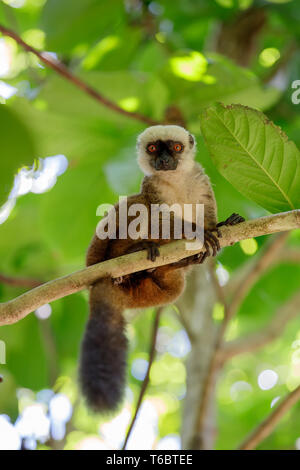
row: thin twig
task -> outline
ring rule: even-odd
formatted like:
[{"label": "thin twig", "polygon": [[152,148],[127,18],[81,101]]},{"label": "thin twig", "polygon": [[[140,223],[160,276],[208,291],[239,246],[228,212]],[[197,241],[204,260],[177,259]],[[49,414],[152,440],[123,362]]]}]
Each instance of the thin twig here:
[{"label": "thin twig", "polygon": [[195,336],[194,332],[190,327],[185,317],[180,309],[177,304],[174,304],[172,310],[172,312],[181,324],[184,329],[186,332],[191,343],[193,343]]},{"label": "thin twig", "polygon": [[35,279],[24,278],[20,278],[11,276],[3,275],[5,274],[0,274],[0,283],[1,283],[16,287],[20,287],[33,288],[43,284],[43,281]]},{"label": "thin twig", "polygon": [[240,354],[252,352],[263,347],[267,344],[273,341],[283,333],[284,328],[290,320],[300,314],[300,292],[298,292],[282,306],[278,310],[271,322],[264,328],[257,332],[242,338],[224,344],[218,354],[219,363],[221,364],[235,356]]},{"label": "thin twig", "polygon": [[23,49],[34,54],[46,65],[54,70],[60,75],[71,82],[101,104],[118,113],[150,125],[158,124],[157,122],[148,117],[136,112],[131,112],[122,108],[112,101],[105,97],[96,90],[87,84],[82,80],[71,73],[69,69],[64,64],[57,60],[52,58],[52,56],[46,52],[40,52],[22,40],[18,34],[0,24],[0,31],[3,35],[8,36],[15,40]]},{"label": "thin twig", "polygon": [[252,432],[240,446],[238,449],[241,450],[251,450],[256,448],[265,438],[269,436],[277,424],[281,419],[291,408],[295,404],[299,401],[300,397],[300,384],[295,390],[287,395],[284,399],[264,421]]},{"label": "thin twig", "polygon": [[216,292],[218,301],[223,305],[224,305],[224,309],[226,310],[228,309],[226,296],[224,288],[220,284],[219,280],[216,274],[216,264],[214,259],[209,259],[208,267],[211,278]]},{"label": "thin twig", "polygon": [[150,377],[150,373],[153,362],[155,358],[155,349],[159,324],[160,317],[163,310],[163,308],[159,308],[156,312],[154,320],[149,353],[148,365],[145,377],[143,381],[138,399],[136,406],[134,415],[133,416],[128,430],[121,450],[125,450],[133,428],[137,418],[144,396],[149,383]]},{"label": "thin twig", "polygon": [[59,364],[57,355],[57,351],[55,339],[54,332],[52,328],[51,322],[49,318],[45,319],[39,319],[38,323],[38,327],[40,332],[41,338],[42,343],[44,347],[47,359],[48,367],[48,382],[52,388],[53,387],[58,377],[59,373]]},{"label": "thin twig", "polygon": [[[203,249],[186,250],[186,240],[183,239],[160,246],[160,255],[154,262],[146,259],[147,255],[145,250],[105,261],[88,267],[74,273],[46,283],[10,301],[0,304],[0,324],[9,324],[17,322],[33,311],[45,304],[79,291],[83,290],[101,278],[113,277],[114,278],[140,271],[177,262],[182,259],[204,251]],[[221,247],[232,245],[236,242],[251,237],[257,237],[263,235],[300,228],[300,209],[244,222],[234,226],[223,226],[220,231],[222,236],[219,241]]]}]

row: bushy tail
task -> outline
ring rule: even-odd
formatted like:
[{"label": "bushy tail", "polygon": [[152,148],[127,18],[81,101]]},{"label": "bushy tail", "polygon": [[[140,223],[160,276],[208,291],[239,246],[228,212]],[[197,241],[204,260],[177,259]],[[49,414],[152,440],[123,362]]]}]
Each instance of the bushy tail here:
[{"label": "bushy tail", "polygon": [[79,372],[79,376],[82,392],[86,399],[89,406],[96,411],[100,412],[111,411],[116,409],[122,399],[125,384],[127,351],[127,339],[125,335],[125,323],[122,313],[114,307],[100,301],[91,305],[91,315],[87,324],[81,347],[81,354]]}]

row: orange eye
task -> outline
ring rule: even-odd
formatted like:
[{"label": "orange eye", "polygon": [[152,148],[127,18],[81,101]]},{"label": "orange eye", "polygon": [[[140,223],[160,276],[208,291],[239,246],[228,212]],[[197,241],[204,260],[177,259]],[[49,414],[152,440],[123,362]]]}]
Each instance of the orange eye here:
[{"label": "orange eye", "polygon": [[157,149],[156,145],[152,144],[150,144],[149,146],[148,144],[148,148],[147,146],[148,151],[152,153],[156,151]]},{"label": "orange eye", "polygon": [[177,152],[178,152],[182,151],[183,147],[180,143],[175,143],[173,149]]}]

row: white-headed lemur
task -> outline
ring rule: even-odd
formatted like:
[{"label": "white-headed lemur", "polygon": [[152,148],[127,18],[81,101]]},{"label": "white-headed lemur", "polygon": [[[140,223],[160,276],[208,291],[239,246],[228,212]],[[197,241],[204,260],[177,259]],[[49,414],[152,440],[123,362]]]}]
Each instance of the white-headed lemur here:
[{"label": "white-headed lemur", "polygon": [[[171,265],[167,265],[129,275],[116,282],[109,278],[101,279],[90,287],[90,314],[82,344],[79,374],[81,388],[89,406],[95,410],[103,412],[115,409],[121,401],[125,385],[127,344],[123,311],[128,308],[140,308],[164,305],[174,302],[183,291],[188,262],[183,261]],[[194,161],[196,146],[194,137],[183,128],[175,125],[157,125],[146,129],[138,138],[137,145],[138,163],[145,176],[142,182],[140,193],[127,198],[128,211],[132,204],[140,203],[150,209],[151,204],[204,204],[204,243],[206,250],[203,255],[195,255],[189,264],[202,263],[207,256],[216,254],[219,248],[218,227],[223,224],[234,224],[245,220],[235,213],[223,223],[217,223],[217,209],[214,194],[208,177],[199,164]],[[174,238],[164,239],[152,239],[150,232],[147,238],[134,240],[129,237],[125,239],[100,239],[96,234],[92,239],[87,255],[87,266],[135,251],[147,249],[149,259],[154,260],[159,254],[159,245],[171,242]],[[120,206],[115,205],[116,212]]]}]

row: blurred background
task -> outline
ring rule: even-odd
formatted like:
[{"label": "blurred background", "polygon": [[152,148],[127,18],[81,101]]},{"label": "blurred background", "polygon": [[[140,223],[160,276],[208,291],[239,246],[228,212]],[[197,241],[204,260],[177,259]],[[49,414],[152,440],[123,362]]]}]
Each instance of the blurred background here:
[{"label": "blurred background", "polygon": [[[245,104],[263,111],[299,145],[300,105],[292,102],[293,82],[300,79],[300,8],[298,0],[161,0],[2,0],[0,4],[0,24],[12,30],[29,45],[66,65],[73,73],[126,111],[140,113],[155,121],[182,123],[197,137],[198,159],[211,177],[218,204],[220,221],[236,211],[248,219],[265,215],[266,211],[243,197],[214,168],[200,134],[199,111],[216,101]],[[156,357],[150,372],[150,382],[136,422],[127,444],[127,449],[172,449],[189,448],[197,435],[201,434],[201,448],[232,449],[271,412],[277,401],[300,384],[300,322],[299,318],[300,238],[298,231],[288,235],[247,240],[221,252],[215,265],[200,267],[190,276],[187,292],[177,304],[164,309],[160,317],[156,346]],[[0,34],[0,277],[0,302],[11,299],[37,284],[80,269],[84,266],[85,253],[98,221],[96,210],[100,203],[115,203],[119,196],[138,191],[142,176],[135,161],[135,140],[147,124],[101,105],[22,48],[11,38]],[[88,312],[87,295],[84,291],[46,305],[16,324],[0,329],[1,348],[6,350],[6,364],[0,364],[0,449],[119,449],[123,443],[147,368],[155,310],[127,314],[130,349],[126,396],[122,407],[115,416],[97,416],[86,408],[77,388],[78,351]],[[230,298],[254,271],[254,276],[236,307],[236,313],[226,332],[226,342],[238,348],[222,365],[216,375],[203,428],[197,429],[195,414],[201,398],[217,331]],[[260,449],[300,449],[300,407],[298,403],[281,421],[272,434],[258,445]],[[258,273],[254,268],[266,251],[275,255]],[[244,351],[238,345],[254,339],[260,334],[266,341],[254,342]]]}]

